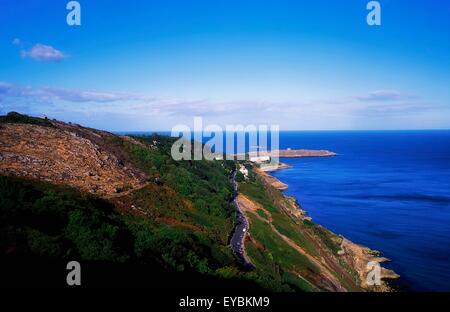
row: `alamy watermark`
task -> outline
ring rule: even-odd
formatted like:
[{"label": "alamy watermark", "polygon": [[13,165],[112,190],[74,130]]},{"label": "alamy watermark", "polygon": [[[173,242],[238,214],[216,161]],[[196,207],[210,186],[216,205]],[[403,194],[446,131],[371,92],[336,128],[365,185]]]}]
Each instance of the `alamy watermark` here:
[{"label": "alamy watermark", "polygon": [[223,128],[216,124],[204,125],[202,117],[195,117],[193,130],[188,125],[182,124],[177,125],[172,128],[171,136],[180,138],[172,145],[171,151],[172,159],[177,160],[244,160],[248,159],[255,162],[264,162],[274,166],[278,165],[279,153],[279,125],[255,125],[251,124],[245,126],[241,124],[233,125],[228,125]]},{"label": "alamy watermark", "polygon": [[380,26],[381,24],[381,5],[379,1],[371,1],[367,3],[366,9],[370,11],[367,16],[366,20],[368,25],[371,26]]},{"label": "alamy watermark", "polygon": [[[69,26],[81,26],[81,5],[79,1],[69,1],[66,6],[66,9],[70,11],[67,15],[66,21]],[[369,1],[366,6],[366,9],[370,11],[367,15],[366,20],[369,26],[381,26],[381,5],[379,1]]]},{"label": "alamy watermark", "polygon": [[81,26],[81,6],[79,2],[77,1],[71,1],[67,3],[66,8],[69,12],[66,17],[66,21],[69,26]]},{"label": "alamy watermark", "polygon": [[75,261],[69,261],[65,269],[70,270],[66,277],[66,281],[69,286],[80,286],[81,284],[81,266],[79,262]]},{"label": "alamy watermark", "polygon": [[380,286],[381,284],[381,267],[379,263],[375,261],[371,261],[367,263],[366,269],[368,272],[366,278],[366,282],[368,286]]}]

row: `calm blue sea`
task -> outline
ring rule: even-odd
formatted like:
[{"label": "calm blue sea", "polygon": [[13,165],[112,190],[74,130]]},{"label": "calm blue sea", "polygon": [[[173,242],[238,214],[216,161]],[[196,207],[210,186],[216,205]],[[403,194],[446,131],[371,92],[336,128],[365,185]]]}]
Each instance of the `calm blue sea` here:
[{"label": "calm blue sea", "polygon": [[293,168],[275,172],[274,176],[289,185],[287,194],[295,196],[314,221],[351,240],[382,252],[384,256],[393,260],[387,266],[402,276],[400,283],[410,290],[450,291],[450,131],[402,131],[334,132],[282,132],[280,136],[280,147],[285,148],[327,149],[340,154],[336,157],[328,158],[315,158],[281,159]]}]

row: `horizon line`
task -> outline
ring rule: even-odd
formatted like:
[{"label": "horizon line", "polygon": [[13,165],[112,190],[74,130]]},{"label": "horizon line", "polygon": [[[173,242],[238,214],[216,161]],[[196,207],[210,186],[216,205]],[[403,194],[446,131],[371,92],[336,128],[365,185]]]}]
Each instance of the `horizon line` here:
[{"label": "horizon line", "polygon": [[[278,132],[378,132],[387,131],[389,132],[406,131],[450,131],[450,128],[432,128],[430,129],[309,129],[287,130],[281,130]],[[131,133],[159,133],[163,132],[171,133],[173,130],[110,130],[102,129],[102,130],[120,134]],[[249,132],[247,131],[232,131],[237,133],[244,132]],[[201,131],[191,131],[191,133],[197,133]],[[225,133],[228,131],[222,131]],[[266,131],[269,132],[271,131]]]}]

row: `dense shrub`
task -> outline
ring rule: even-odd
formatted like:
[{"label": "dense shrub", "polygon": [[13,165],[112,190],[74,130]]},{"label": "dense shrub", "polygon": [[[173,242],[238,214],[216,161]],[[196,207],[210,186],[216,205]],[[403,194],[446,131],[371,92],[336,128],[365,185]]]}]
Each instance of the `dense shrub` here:
[{"label": "dense shrub", "polygon": [[32,117],[25,115],[20,114],[16,112],[10,112],[5,116],[0,116],[0,123],[4,122],[5,123],[16,123],[31,124],[49,127],[53,127],[52,123],[49,120],[45,119],[38,118]]}]

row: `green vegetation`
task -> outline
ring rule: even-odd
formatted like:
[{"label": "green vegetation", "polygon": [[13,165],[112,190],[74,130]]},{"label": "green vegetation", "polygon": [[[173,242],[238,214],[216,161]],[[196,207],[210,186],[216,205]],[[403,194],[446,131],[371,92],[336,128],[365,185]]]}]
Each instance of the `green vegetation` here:
[{"label": "green vegetation", "polygon": [[[229,177],[234,164],[233,162],[201,161],[176,161],[171,158],[170,151],[174,138],[153,135],[144,137],[135,137],[146,146],[141,146],[124,141],[123,146],[130,154],[134,162],[151,177],[149,181],[157,181],[161,188],[166,190],[169,188],[175,192],[168,195],[170,201],[164,202],[164,197],[159,200],[160,205],[166,206],[158,210],[162,213],[176,219],[206,228],[207,230],[220,232],[219,241],[226,243],[229,234],[232,230],[235,210],[231,202],[233,193]],[[184,199],[193,204],[193,209],[186,208],[179,212],[180,205],[171,208],[167,207],[174,198]],[[144,200],[152,196],[137,193],[138,199]]]},{"label": "green vegetation", "polygon": [[[315,257],[319,262],[322,257],[319,253],[318,248],[324,248],[324,252],[330,252],[335,255],[339,249],[336,235],[308,220],[301,220],[295,218],[284,210],[285,198],[278,190],[266,190],[262,182],[258,178],[240,182],[239,191],[261,207],[256,210],[256,215],[249,213],[250,227],[249,232],[252,240],[246,243],[247,253],[256,266],[261,275],[272,277],[274,287],[294,290],[309,291],[318,289],[316,278],[319,274],[319,268],[304,255],[283,239],[282,235],[292,241],[310,256]],[[339,263],[346,271],[351,272],[347,265]],[[336,274],[339,280],[340,275]],[[278,235],[277,230],[282,236]],[[263,219],[258,218],[257,215]]]},{"label": "green vegetation", "polygon": [[[110,143],[126,152],[133,163],[148,174],[148,186],[109,202],[64,186],[0,176],[0,257],[20,257],[25,260],[35,258],[53,260],[106,261],[110,263],[136,264],[159,268],[166,271],[193,273],[220,279],[228,279],[252,282],[255,278],[253,274],[243,272],[227,242],[234,226],[235,214],[232,202],[232,189],[230,181],[231,169],[235,166],[234,162],[201,161],[189,162],[175,162],[170,155],[170,148],[174,139],[160,136],[138,137],[140,145],[118,138]],[[141,213],[131,213],[130,207],[138,207]]]},{"label": "green vegetation", "polygon": [[284,272],[282,277],[284,281],[292,286],[304,291],[309,292],[316,291],[317,289],[309,282],[303,278],[298,274],[297,275],[289,272]]},{"label": "green vegetation", "polygon": [[[65,186],[0,176],[0,259],[15,259],[74,260],[139,265],[153,268],[155,272],[169,272],[237,282],[241,284],[250,283],[272,291],[309,291],[318,289],[314,282],[320,270],[307,256],[301,254],[281,236],[286,236],[310,255],[319,257],[310,235],[314,235],[330,250],[336,253],[339,247],[332,233],[307,220],[299,221],[279,207],[283,198],[280,193],[269,193],[251,169],[247,180],[238,172],[239,191],[261,206],[250,218],[250,240],[246,242],[246,252],[256,266],[256,271],[244,272],[228,244],[237,216],[232,202],[233,190],[230,181],[232,172],[238,164],[232,161],[173,161],[170,152],[175,138],[156,135],[134,137],[135,141],[118,137],[108,137],[103,143],[133,166],[146,174],[147,184],[142,188],[107,201]],[[0,118],[0,122],[37,124],[43,126],[54,126],[47,120],[11,113]]]},{"label": "green vegetation", "polygon": [[312,226],[308,224],[309,228],[310,226],[314,232],[314,234],[318,236],[328,249],[332,251],[335,255],[341,249],[339,244],[336,242],[337,236],[328,230],[321,226],[308,221],[309,222],[314,225]]},{"label": "green vegetation", "polygon": [[0,116],[0,124],[3,123],[17,123],[30,124],[49,127],[53,127],[52,123],[49,120],[45,119],[38,118],[20,114],[16,112],[10,112],[5,116]]},{"label": "green vegetation", "polygon": [[[246,244],[247,253],[252,260],[256,267],[258,275],[265,276],[266,281],[270,276],[272,287],[277,289],[277,291],[311,291],[311,285],[303,279],[295,276],[300,274],[305,275],[315,274],[319,272],[317,267],[306,257],[293,248],[271,229],[269,224],[250,214],[249,216],[251,241]],[[291,272],[298,273],[295,275]]]},{"label": "green vegetation", "polygon": [[250,181],[239,184],[239,191],[258,203],[262,206],[270,213],[277,213],[278,210],[273,203],[266,193],[262,184],[258,181]]},{"label": "green vegetation", "polygon": [[202,161],[188,162],[175,162],[170,156],[170,149],[173,138],[153,136],[137,138],[142,142],[142,146],[118,139],[114,144],[121,144],[129,153],[134,162],[149,174],[151,182],[149,186],[132,193],[121,201],[140,207],[146,213],[147,217],[118,214],[113,204],[78,192],[68,188],[33,182],[28,182],[1,176],[0,195],[2,238],[2,251],[8,250],[11,244],[19,245],[21,252],[48,257],[67,257],[72,256],[85,260],[103,260],[115,262],[135,261],[141,263],[146,263],[148,257],[159,262],[166,267],[178,271],[192,270],[202,273],[214,273],[218,268],[237,266],[236,261],[228,245],[228,237],[233,227],[234,208],[231,203],[232,191],[229,181],[230,163],[222,163]]},{"label": "green vegetation", "polygon": [[261,209],[257,209],[257,211],[256,211],[258,215],[264,219],[266,219],[267,221],[268,217],[267,214]]},{"label": "green vegetation", "polygon": [[127,261],[132,253],[132,237],[120,215],[114,212],[111,205],[101,200],[81,194],[72,189],[43,183],[30,182],[8,177],[0,176],[0,187],[1,191],[0,202],[0,247],[2,254],[9,253],[48,258],[62,258],[75,257],[86,260],[108,260],[122,262]]},{"label": "green vegetation", "polygon": [[3,256],[8,253],[30,257],[35,256],[51,259],[65,259],[74,258],[82,260],[108,261],[122,263],[151,263],[156,260],[165,268],[178,271],[192,270],[197,272],[214,274],[217,269],[235,265],[234,260],[228,249],[224,249],[206,233],[181,226],[171,226],[156,223],[149,218],[118,214],[112,205],[102,200],[80,193],[73,189],[42,183],[30,182],[4,176],[0,176],[0,187],[1,191],[0,202],[0,248]]},{"label": "green vegetation", "polygon": [[[256,180],[252,182],[241,183],[238,190],[259,204],[271,214],[272,219],[272,223],[277,230],[282,234],[288,237],[294,241],[300,246],[306,250],[312,255],[316,255],[317,252],[310,242],[300,231],[301,227],[289,216],[283,213],[277,208],[275,206],[273,202],[268,195],[260,181]],[[265,215],[261,217],[267,218]]]},{"label": "green vegetation", "polygon": [[[269,258],[264,261],[260,261],[256,266],[262,269],[266,268],[268,263],[272,265],[275,263],[280,266],[289,271],[301,270],[309,269],[318,273],[317,268],[306,257],[302,255],[290,246],[283,239],[270,229],[270,225],[260,220],[252,215],[250,215],[251,230],[251,235],[259,242],[263,244],[266,250],[264,254],[264,258]],[[273,261],[266,261],[271,260]]]}]

